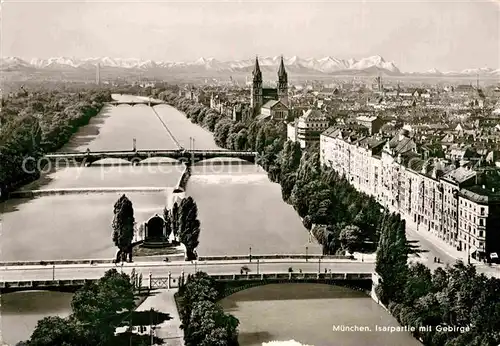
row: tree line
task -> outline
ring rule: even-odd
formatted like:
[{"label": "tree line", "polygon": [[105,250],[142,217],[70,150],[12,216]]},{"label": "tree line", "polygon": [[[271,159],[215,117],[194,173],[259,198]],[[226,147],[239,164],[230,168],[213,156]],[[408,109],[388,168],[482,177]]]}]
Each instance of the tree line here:
[{"label": "tree line", "polygon": [[[111,92],[98,89],[76,91],[72,90],[39,90],[30,92],[24,88],[14,96],[2,98],[2,110],[0,114],[0,163],[0,198],[6,198],[7,193],[28,182],[38,179],[40,167],[37,167],[36,161],[45,154],[57,150],[66,144],[79,127],[88,124],[91,118],[99,113],[105,102],[111,101]],[[23,168],[23,161],[29,157],[34,158]]]},{"label": "tree line", "polygon": [[283,200],[292,205],[301,217],[306,228],[311,231],[323,248],[324,254],[338,254],[358,250],[362,251],[375,250],[378,240],[377,225],[381,215],[381,207],[372,197],[358,192],[346,180],[331,169],[321,166],[318,147],[302,150],[299,144],[286,140],[286,126],[282,123],[249,119],[235,121],[207,107],[168,91],[160,92],[159,97],[185,113],[192,122],[199,124],[213,132],[216,144],[227,149],[257,151],[259,154],[258,163],[266,170],[271,181],[279,183],[281,187]]},{"label": "tree line", "polygon": [[408,263],[409,248],[407,244],[405,232],[405,222],[397,215],[385,214],[381,222],[381,234],[377,251],[376,270],[381,279],[376,288],[376,295],[401,325],[415,328],[412,334],[426,345],[433,346],[497,346],[500,342],[500,280],[496,278],[488,278],[483,274],[478,274],[475,267],[458,261],[452,266],[437,269],[433,272],[422,263]]}]

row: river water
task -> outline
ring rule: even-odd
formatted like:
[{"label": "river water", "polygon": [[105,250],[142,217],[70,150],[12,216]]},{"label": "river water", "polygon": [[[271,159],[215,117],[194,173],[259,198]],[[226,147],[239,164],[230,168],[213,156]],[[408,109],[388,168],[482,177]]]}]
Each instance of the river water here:
[{"label": "river water", "polygon": [[[31,184],[23,189],[64,189],[95,188],[94,192],[73,191],[68,194],[46,195],[31,199],[12,199],[0,205],[1,234],[0,257],[1,261],[77,258],[112,258],[116,251],[111,239],[111,227],[113,204],[124,191],[119,188],[144,187],[144,191],[125,193],[133,201],[136,222],[144,221],[155,213],[161,213],[172,190],[180,176],[182,167],[167,159],[160,166],[157,159],[147,159],[152,163],[133,167],[123,162],[104,160],[89,167],[53,167],[38,181]],[[198,205],[202,228],[198,253],[202,255],[247,254],[251,250],[253,254],[288,253],[303,253],[307,245],[310,253],[321,252],[319,246],[308,243],[308,236],[293,208],[282,202],[279,185],[271,183],[262,169],[255,165],[244,164],[237,160],[220,162],[211,160],[195,166],[186,192],[194,197]],[[217,149],[211,133],[186,119],[182,113],[167,105],[153,107],[121,105],[105,107],[97,117],[79,131],[62,151],[111,150],[152,149],[177,149],[177,143],[186,148]],[[238,308],[237,315],[242,321],[241,331],[252,330],[252,325],[260,325],[270,336],[269,340],[287,340],[296,334],[280,332],[282,326],[278,319],[290,319],[297,329],[302,325],[301,316],[329,313],[330,318],[339,318],[336,311],[346,300],[332,300],[332,309],[324,309],[328,301],[318,300],[316,305],[307,305],[313,301],[300,298],[300,294],[306,294],[311,288],[304,287],[294,290],[299,298],[287,301],[290,311],[285,315],[279,301],[268,305],[268,300],[259,298],[259,294],[266,296],[266,288],[250,290],[245,294],[258,293],[252,305],[238,302],[244,291],[230,298]],[[69,313],[71,295],[45,292],[25,292],[2,295],[1,300],[0,343],[11,345],[28,338],[38,319],[50,315],[65,315]],[[360,298],[351,290],[359,311],[372,310],[372,315],[360,314],[358,323],[373,323],[381,316],[391,319],[388,314],[366,297]],[[296,337],[304,342],[316,342],[314,338],[308,338],[306,334],[314,335],[321,332],[313,328]],[[260,340],[249,338],[245,345],[260,345]],[[145,191],[150,187],[165,188],[160,192]],[[411,345],[412,338],[406,335],[402,340]],[[342,310],[355,309],[354,305],[345,305]],[[98,192],[103,188],[117,190],[112,192]],[[256,309],[265,313],[265,317],[255,313]],[[116,99],[134,97],[114,95]],[[387,345],[382,343],[369,345]]]}]

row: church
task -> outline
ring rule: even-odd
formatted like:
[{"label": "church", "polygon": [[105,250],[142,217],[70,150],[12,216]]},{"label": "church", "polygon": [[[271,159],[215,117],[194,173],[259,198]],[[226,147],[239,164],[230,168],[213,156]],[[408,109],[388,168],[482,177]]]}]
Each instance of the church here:
[{"label": "church", "polygon": [[277,88],[263,88],[263,84],[262,73],[260,69],[258,58],[256,56],[255,65],[252,73],[251,102],[251,108],[255,117],[259,120],[268,119],[283,121],[287,119],[289,111],[288,92],[288,82],[287,73],[284,66],[283,57],[281,59],[278,71],[278,77]]}]

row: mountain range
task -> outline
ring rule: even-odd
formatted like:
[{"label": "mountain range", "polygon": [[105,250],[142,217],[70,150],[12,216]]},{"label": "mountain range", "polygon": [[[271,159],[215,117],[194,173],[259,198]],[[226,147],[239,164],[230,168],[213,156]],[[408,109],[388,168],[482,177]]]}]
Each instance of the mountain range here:
[{"label": "mountain range", "polygon": [[[95,70],[98,64],[102,70],[110,70],[146,71],[153,74],[170,73],[232,73],[243,72],[248,73],[252,70],[256,59],[225,61],[220,61],[214,58],[202,58],[189,62],[176,62],[115,58],[89,58],[81,59],[62,57],[43,59],[36,58],[29,61],[16,57],[5,57],[0,59],[0,71],[34,72],[38,71],[71,72]],[[495,70],[490,68],[467,69],[460,71],[443,72],[433,69],[426,72],[415,73],[402,73],[398,67],[393,62],[389,62],[380,56],[373,56],[359,60],[353,59],[344,60],[329,56],[321,58],[302,58],[295,56],[283,58],[285,65],[290,73],[313,74],[356,75],[387,75],[445,76],[465,76],[500,77],[500,69]],[[258,58],[262,72],[276,72],[280,61],[280,56]]]}]

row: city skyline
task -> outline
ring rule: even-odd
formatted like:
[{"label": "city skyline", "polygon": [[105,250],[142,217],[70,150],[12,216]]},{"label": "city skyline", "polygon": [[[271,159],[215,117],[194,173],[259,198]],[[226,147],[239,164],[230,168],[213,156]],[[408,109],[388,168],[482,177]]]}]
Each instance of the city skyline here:
[{"label": "city skyline", "polygon": [[[41,3],[9,2],[2,4],[2,56],[15,56],[25,59],[63,56],[79,58],[93,57],[130,58],[159,61],[192,61],[202,57],[213,57],[221,61],[249,59],[249,57],[278,55],[308,57],[332,56],[340,59],[361,58],[380,55],[387,61],[393,61],[403,72],[424,71],[435,68],[442,71],[459,70],[482,67],[499,68],[500,55],[499,30],[499,4],[494,2],[442,1],[438,3],[401,1],[370,1],[350,3],[333,1],[309,3],[301,2],[276,2],[263,4],[258,2],[193,2],[183,3],[162,1],[145,3],[125,2],[63,2]],[[15,18],[23,18],[24,26]]]}]

